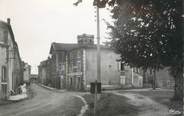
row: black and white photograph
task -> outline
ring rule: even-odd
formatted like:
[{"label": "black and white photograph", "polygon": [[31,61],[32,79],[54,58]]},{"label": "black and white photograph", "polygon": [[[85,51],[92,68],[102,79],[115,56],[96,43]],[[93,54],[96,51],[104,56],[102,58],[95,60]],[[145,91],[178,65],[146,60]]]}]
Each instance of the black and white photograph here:
[{"label": "black and white photograph", "polygon": [[0,0],[0,116],[184,116],[184,0]]}]

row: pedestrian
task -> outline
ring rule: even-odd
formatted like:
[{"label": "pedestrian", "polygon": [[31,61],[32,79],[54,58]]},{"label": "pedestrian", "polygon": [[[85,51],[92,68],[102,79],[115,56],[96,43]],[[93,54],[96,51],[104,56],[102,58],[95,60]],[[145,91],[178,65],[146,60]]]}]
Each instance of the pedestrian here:
[{"label": "pedestrian", "polygon": [[20,86],[21,90],[22,95],[23,94],[26,94],[27,90],[26,89],[26,83],[24,83],[24,84]]}]

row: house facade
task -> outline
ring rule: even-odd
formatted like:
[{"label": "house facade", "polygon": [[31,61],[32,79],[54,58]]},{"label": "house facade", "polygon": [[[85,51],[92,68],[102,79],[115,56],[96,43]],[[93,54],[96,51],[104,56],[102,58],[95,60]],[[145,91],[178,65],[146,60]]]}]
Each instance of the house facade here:
[{"label": "house facade", "polygon": [[15,40],[14,36],[13,31],[10,24],[10,19],[8,19],[7,22],[0,21],[0,59],[0,99],[6,99],[10,96],[12,92],[15,93],[16,93],[18,87],[23,80],[23,68],[22,63],[19,52],[18,46]]}]

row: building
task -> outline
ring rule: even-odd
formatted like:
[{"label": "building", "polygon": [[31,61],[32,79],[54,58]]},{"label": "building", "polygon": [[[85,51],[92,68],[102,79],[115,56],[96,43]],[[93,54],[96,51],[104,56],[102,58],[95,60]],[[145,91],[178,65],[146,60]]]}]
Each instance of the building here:
[{"label": "building", "polygon": [[14,36],[13,31],[10,24],[10,19],[8,19],[7,22],[0,21],[0,59],[0,99],[5,99],[9,97],[12,93],[16,93],[18,87],[21,83],[23,80],[23,70],[22,63],[19,52],[18,46],[15,40]]},{"label": "building", "polygon": [[46,77],[47,73],[46,68],[46,62],[48,61],[42,61],[39,66],[38,68],[39,74],[38,79],[39,77],[39,82],[45,85],[46,85]]},{"label": "building", "polygon": [[[97,66],[96,62],[97,58],[96,55],[97,53],[96,46],[94,43],[94,36],[92,35],[82,34],[84,35],[80,35],[76,38],[78,39],[78,43],[76,44],[56,43],[52,43],[51,45],[50,52],[50,58],[40,63],[39,67],[38,65],[39,70],[39,74],[38,76],[41,83],[45,83],[49,84],[53,87],[58,88],[65,88],[75,90],[85,90],[89,89],[90,83],[95,81],[97,77],[96,73],[97,71]],[[118,65],[117,59],[119,59],[121,55],[116,54],[113,50],[113,49],[103,46],[101,46],[101,77],[102,87],[105,88],[119,88],[120,86],[120,72],[122,72],[118,69]],[[49,73],[47,72],[50,71]]]},{"label": "building", "polygon": [[50,57],[48,57],[48,59],[41,62],[40,61],[40,65],[38,67],[38,77],[37,81],[40,83],[44,84],[44,85],[56,88],[59,88],[59,84],[56,84],[56,81],[57,83],[55,76],[56,78],[55,64],[53,60],[52,61]]},{"label": "building", "polygon": [[[132,70],[133,75],[134,75],[133,82],[133,87],[138,87],[151,88],[153,87],[154,77],[154,73],[152,68],[152,70],[150,69],[144,70],[141,68],[137,68],[133,67],[135,68],[131,68]],[[174,79],[169,73],[169,67],[165,67],[165,68],[158,70],[156,70],[155,75],[156,79],[155,77],[155,84],[156,88],[162,88],[169,89],[173,89],[175,84]],[[130,77],[132,75],[131,73],[125,73],[126,75],[126,77]],[[136,78],[136,74],[140,79],[141,80],[143,81],[138,82]],[[127,82],[127,83],[132,84],[130,81],[133,81],[131,80],[133,79],[129,78]],[[131,70],[126,70],[129,68],[125,68],[126,71],[130,72]],[[139,86],[135,86],[138,85],[139,82]],[[135,84],[136,82],[137,84]],[[127,76],[128,75],[130,76]]]},{"label": "building", "polygon": [[143,86],[143,77],[141,73],[139,72],[141,71],[136,69],[138,68],[134,68],[126,65],[124,66],[123,64],[123,68],[122,73],[124,74],[121,74],[120,79],[120,83],[121,81],[122,88],[133,88],[131,87],[136,88],[142,88]]},{"label": "building", "polygon": [[[168,69],[169,69],[167,66],[166,68],[158,70],[157,72],[156,70],[156,80],[155,78],[156,82],[156,87],[159,88],[174,89],[175,82],[173,77],[170,75]],[[145,80],[147,82],[145,82],[147,85],[147,87],[152,87],[154,73],[153,75],[153,72],[149,70],[147,72],[146,70],[145,77],[146,77]]]},{"label": "building", "polygon": [[30,77],[30,82],[36,83],[38,79],[38,75],[36,74],[31,74]]},{"label": "building", "polygon": [[28,63],[22,62],[24,68],[23,73],[23,81],[26,82],[30,82],[31,71],[31,67]]}]

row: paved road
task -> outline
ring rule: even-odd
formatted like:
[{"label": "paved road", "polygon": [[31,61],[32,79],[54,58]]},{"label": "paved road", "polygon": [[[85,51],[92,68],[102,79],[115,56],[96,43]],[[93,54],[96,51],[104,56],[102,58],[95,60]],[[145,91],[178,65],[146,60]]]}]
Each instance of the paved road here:
[{"label": "paved road", "polygon": [[32,84],[31,87],[34,93],[34,97],[31,99],[26,100],[19,102],[11,104],[0,106],[0,116],[77,116],[79,113],[83,104],[83,103],[79,98],[72,96],[74,95],[70,92],[65,92],[61,93],[48,90],[39,86],[35,84]]}]

